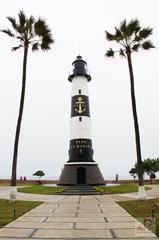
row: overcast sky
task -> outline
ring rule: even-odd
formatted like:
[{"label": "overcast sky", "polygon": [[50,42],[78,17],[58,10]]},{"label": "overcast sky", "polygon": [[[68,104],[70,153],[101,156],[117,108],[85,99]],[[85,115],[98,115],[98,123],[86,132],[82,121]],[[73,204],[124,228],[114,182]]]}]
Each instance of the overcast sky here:
[{"label": "overcast sky", "polygon": [[[87,62],[92,78],[89,84],[90,106],[92,121],[92,136],[94,152],[94,159],[98,164],[105,178],[115,178],[115,174],[119,173],[119,178],[129,176],[128,172],[136,160],[136,155],[130,93],[129,74],[126,60],[117,57],[113,60],[107,59],[104,55],[106,50],[113,45],[105,40],[105,30],[112,32],[125,17],[128,21],[133,18],[138,18],[143,27],[153,27],[154,33],[151,38],[156,46],[154,50],[133,54],[133,62],[138,115],[141,135],[142,159],[159,157],[159,48],[159,27],[158,18],[159,0],[150,1],[140,0],[122,0],[118,1],[110,0],[14,0],[14,5],[11,0],[6,0],[1,3],[0,14],[0,29],[11,27],[5,16],[12,16],[16,17],[19,10],[24,10],[27,16],[33,15],[36,19],[40,16],[45,18],[52,31],[55,41],[51,50],[47,53],[40,52],[36,53],[29,52],[28,61],[26,95],[24,112],[20,140],[18,162],[18,177],[23,176],[30,178],[35,171],[41,169],[46,173],[45,178],[58,178],[64,165],[68,159],[69,135],[70,101],[71,83],[67,80],[71,65],[79,52],[79,38],[80,40],[80,53]],[[16,124],[20,99],[23,51],[11,52],[11,47],[18,43],[1,32],[0,37],[0,56],[1,60],[0,83],[0,178],[10,177]]]}]

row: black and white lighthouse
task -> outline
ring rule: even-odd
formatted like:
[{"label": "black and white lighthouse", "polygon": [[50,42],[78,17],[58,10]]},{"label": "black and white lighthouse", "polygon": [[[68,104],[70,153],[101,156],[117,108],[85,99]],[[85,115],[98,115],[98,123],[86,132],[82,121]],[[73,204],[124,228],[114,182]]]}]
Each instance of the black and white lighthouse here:
[{"label": "black and white lighthouse", "polygon": [[58,184],[61,185],[71,185],[82,184],[97,185],[101,185],[105,184],[103,177],[100,171],[97,163],[93,160],[94,151],[92,147],[91,130],[91,121],[90,114],[89,103],[88,82],[92,79],[88,72],[87,67],[87,63],[83,60],[81,56],[77,56],[76,60],[72,63],[73,67],[73,72],[69,75],[68,80],[72,83],[71,102],[71,108],[70,131],[70,144],[68,154],[69,152],[69,159],[65,165],[62,171]]}]

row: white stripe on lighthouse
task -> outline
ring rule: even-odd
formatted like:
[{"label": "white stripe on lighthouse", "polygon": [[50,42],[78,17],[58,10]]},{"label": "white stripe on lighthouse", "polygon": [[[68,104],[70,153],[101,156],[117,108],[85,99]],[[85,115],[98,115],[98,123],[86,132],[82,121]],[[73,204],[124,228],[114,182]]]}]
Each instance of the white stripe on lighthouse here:
[{"label": "white stripe on lighthouse", "polygon": [[[86,139],[91,139],[91,118],[86,116],[81,116],[81,121],[79,120],[80,116],[75,116],[70,119],[70,139],[77,139],[81,138]],[[82,76],[77,76],[72,79],[72,89],[71,96],[80,95],[85,95],[89,97],[88,86],[88,81],[86,77]]]},{"label": "white stripe on lighthouse", "polygon": [[89,96],[88,89],[88,81],[86,77],[82,76],[77,76],[73,78],[72,81],[72,89],[71,96],[78,95],[79,95],[79,90],[81,90],[81,94],[84,95]]},{"label": "white stripe on lighthouse", "polygon": [[82,138],[91,139],[91,119],[88,117],[82,116],[82,121],[79,121],[79,117],[72,117],[70,120],[70,135],[71,139],[75,139]]}]

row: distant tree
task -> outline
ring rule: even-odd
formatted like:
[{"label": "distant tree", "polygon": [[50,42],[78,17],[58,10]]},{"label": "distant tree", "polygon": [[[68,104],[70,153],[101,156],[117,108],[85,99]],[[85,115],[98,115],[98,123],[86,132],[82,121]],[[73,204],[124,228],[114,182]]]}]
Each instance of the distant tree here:
[{"label": "distant tree", "polygon": [[137,52],[140,50],[138,49],[148,50],[154,47],[152,43],[148,38],[152,33],[152,28],[141,28],[139,21],[136,19],[134,19],[127,23],[127,21],[126,20],[122,21],[119,27],[115,27],[115,32],[116,33],[112,34],[107,31],[106,32],[106,39],[109,41],[113,41],[119,44],[120,48],[116,51],[115,51],[111,48],[106,52],[106,56],[109,57],[114,57],[115,53],[118,52],[121,57],[125,57],[127,61],[128,65],[130,79],[131,93],[131,99],[133,115],[135,134],[136,145],[136,149],[138,168],[139,190],[139,199],[141,199],[145,198],[141,192],[145,189],[141,186],[144,186],[143,175],[142,157],[141,154],[140,136],[139,127],[137,113],[136,101],[135,92],[134,81],[134,77],[132,61],[132,53]]},{"label": "distant tree", "polygon": [[156,174],[155,173],[151,173],[150,176],[151,183],[152,185],[152,180],[156,178]]},{"label": "distant tree", "polygon": [[133,176],[134,180],[134,183],[137,176],[137,169],[136,168],[132,168],[129,172],[130,175]]},{"label": "distant tree", "polygon": [[155,169],[156,171],[154,172],[158,172],[159,170],[159,158],[155,158],[154,160],[155,164]]},{"label": "distant tree", "polygon": [[14,146],[13,158],[12,167],[11,186],[16,186],[16,179],[17,165],[18,149],[20,132],[23,113],[24,103],[25,94],[26,78],[27,61],[29,48],[34,52],[40,50],[45,51],[49,50],[54,41],[52,35],[51,36],[51,31],[48,26],[44,20],[40,18],[37,20],[32,16],[31,15],[28,19],[26,16],[24,12],[23,11],[19,11],[18,16],[18,21],[13,17],[7,17],[7,18],[11,24],[12,28],[11,30],[7,28],[7,29],[0,30],[6,34],[10,37],[15,38],[18,42],[18,46],[12,48],[12,52],[22,48],[23,50],[23,58],[22,79],[22,83],[21,96],[19,109],[19,113],[17,122]]},{"label": "distant tree", "polygon": [[[144,160],[142,165],[143,167],[143,172],[149,176],[150,178],[151,183],[152,183],[152,179],[155,179],[156,177],[155,173],[159,171],[159,159],[151,159],[149,158]],[[136,175],[138,175],[139,169],[138,165],[136,162],[134,167],[135,168],[133,168],[129,171],[130,175],[134,177]]]},{"label": "distant tree", "polygon": [[144,172],[150,177],[151,185],[152,183],[152,179],[156,178],[155,172],[156,173],[158,171],[158,167],[157,165],[158,161],[156,159],[152,159],[148,158],[149,159],[145,159],[143,163]]},{"label": "distant tree", "polygon": [[39,179],[39,184],[41,184],[40,180],[42,176],[43,177],[45,174],[42,170],[40,170],[36,171],[33,175],[33,176],[37,176]]}]

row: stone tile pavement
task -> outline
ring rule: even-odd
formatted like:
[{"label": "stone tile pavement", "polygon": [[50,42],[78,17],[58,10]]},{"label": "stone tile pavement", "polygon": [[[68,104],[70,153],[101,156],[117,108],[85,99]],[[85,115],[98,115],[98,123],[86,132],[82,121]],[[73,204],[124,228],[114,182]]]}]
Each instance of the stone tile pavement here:
[{"label": "stone tile pavement", "polygon": [[[0,230],[0,240],[17,240],[32,239],[36,240],[53,239],[61,240],[68,239],[84,239],[82,240],[90,239],[94,240],[105,239],[144,239],[148,240],[157,239],[154,234],[147,229],[140,223],[123,209],[115,202],[116,197],[111,195],[76,196],[75,196],[47,196],[18,193],[18,199],[45,201],[45,202],[1,229]],[[4,192],[0,196],[5,195]]]}]

